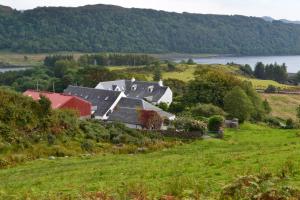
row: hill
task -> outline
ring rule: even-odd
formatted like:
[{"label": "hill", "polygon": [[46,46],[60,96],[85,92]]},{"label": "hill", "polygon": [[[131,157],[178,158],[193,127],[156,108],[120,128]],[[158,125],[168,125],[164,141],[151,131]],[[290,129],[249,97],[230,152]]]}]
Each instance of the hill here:
[{"label": "hill", "polygon": [[[63,158],[55,160],[38,160],[12,168],[0,170],[0,179],[5,181],[0,182],[1,193],[0,198],[7,199],[21,199],[25,198],[36,199],[111,199],[109,198],[99,198],[107,192],[117,199],[156,199],[165,194],[177,196],[173,199],[218,199],[218,193],[223,187],[240,175],[264,173],[269,177],[269,173],[286,175],[288,178],[277,179],[276,186],[283,184],[286,188],[290,184],[300,187],[299,175],[300,149],[299,136],[297,137],[298,130],[278,130],[256,125],[244,124],[239,131],[225,130],[225,140],[210,139],[197,141],[165,150],[147,154],[116,155],[108,154],[86,157]],[[142,195],[148,198],[134,198],[134,195]],[[97,198],[87,195],[92,191]],[[195,198],[196,194],[202,198]],[[271,185],[273,191],[275,185]]]},{"label": "hill", "polygon": [[269,103],[272,108],[272,116],[280,118],[286,120],[290,118],[296,121],[297,119],[297,111],[296,113],[297,108],[300,104],[300,95],[288,94],[261,94],[263,98],[268,100]]},{"label": "hill", "polygon": [[39,52],[72,51],[94,52],[99,51],[160,53],[160,52],[198,53],[233,54],[251,55],[300,54],[300,26],[276,21],[268,22],[260,18],[240,16],[210,15],[183,13],[172,13],[161,11],[142,9],[129,9],[115,6],[103,5],[93,5],[74,8],[62,7],[45,7],[22,11],[15,11],[8,15],[0,15],[0,50],[7,50],[17,52]]},{"label": "hill", "polygon": [[0,5],[0,14],[8,14],[13,12],[13,9],[11,7]]}]

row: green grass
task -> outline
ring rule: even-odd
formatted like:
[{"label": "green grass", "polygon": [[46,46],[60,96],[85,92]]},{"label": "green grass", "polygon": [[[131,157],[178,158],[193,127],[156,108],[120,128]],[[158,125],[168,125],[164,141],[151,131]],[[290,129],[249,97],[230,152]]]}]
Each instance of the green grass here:
[{"label": "green grass", "polygon": [[[282,169],[287,161],[293,162],[295,169],[299,170],[300,138],[296,134],[299,130],[279,130],[257,125],[244,124],[240,131],[226,130],[224,140],[211,139],[203,140],[148,154],[118,155],[108,154],[82,158],[78,157],[53,160],[39,160],[31,162],[12,168],[0,170],[0,197],[19,198],[26,196],[44,197],[57,194],[75,196],[83,192],[96,191],[107,191],[112,194],[120,194],[129,187],[141,183],[146,189],[149,196],[158,197],[163,194],[183,193],[192,190],[196,187],[201,187],[206,199],[215,198],[220,190],[239,175],[254,174],[264,171],[269,171],[276,174]],[[300,187],[300,175],[298,170],[296,175],[288,179],[287,183]]]},{"label": "green grass", "polygon": [[[203,64],[199,65],[192,65],[178,64],[177,66],[177,70],[172,72],[168,72],[164,71],[162,74],[163,79],[170,79],[168,78],[181,80],[187,82],[194,79],[194,72],[199,68],[204,67],[208,67],[219,68],[219,69],[227,71],[228,73],[232,73],[237,75],[237,79],[238,78],[242,80],[246,80],[251,82],[254,88],[259,89],[266,89],[269,85],[273,85],[276,87],[283,89],[291,89],[295,88],[295,87],[283,84],[281,84],[275,81],[271,80],[260,80],[258,79],[245,77],[235,73],[239,69],[235,66],[225,65],[216,64],[208,65]],[[135,71],[133,67],[121,66],[113,66],[108,68],[112,70],[112,71],[116,70],[117,71],[127,70],[131,68],[131,73],[136,73],[133,71]],[[152,79],[153,74],[150,73],[152,72],[136,72],[137,74],[146,76],[147,80],[151,81]]]}]

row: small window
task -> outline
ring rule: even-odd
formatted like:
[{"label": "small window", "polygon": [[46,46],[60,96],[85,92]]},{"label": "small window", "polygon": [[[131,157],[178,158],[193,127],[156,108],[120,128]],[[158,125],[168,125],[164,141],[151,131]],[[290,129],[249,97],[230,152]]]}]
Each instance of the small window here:
[{"label": "small window", "polygon": [[132,91],[135,91],[137,89],[137,85],[133,85],[131,88]]},{"label": "small window", "polygon": [[108,97],[109,96],[105,97],[105,101],[106,101],[110,98]]},{"label": "small window", "polygon": [[153,92],[154,87],[153,86],[149,86],[148,88],[148,92],[151,93]]},{"label": "small window", "polygon": [[89,95],[87,95],[86,94],[85,99],[88,99]]}]

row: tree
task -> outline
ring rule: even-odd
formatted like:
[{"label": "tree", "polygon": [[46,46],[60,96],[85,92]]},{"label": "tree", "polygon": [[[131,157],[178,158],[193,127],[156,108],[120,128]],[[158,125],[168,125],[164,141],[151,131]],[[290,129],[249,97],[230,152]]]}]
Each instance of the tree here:
[{"label": "tree", "polygon": [[229,117],[234,118],[238,118],[241,123],[245,122],[244,121],[249,119],[253,110],[253,106],[251,102],[251,101],[246,94],[239,86],[235,87],[225,96],[224,101],[224,109],[229,115]]},{"label": "tree", "polygon": [[43,116],[48,116],[51,112],[51,102],[48,98],[43,95],[40,95],[40,98],[38,102],[39,102],[40,108],[40,114]]},{"label": "tree", "polygon": [[263,63],[262,62],[258,62],[255,67],[254,74],[255,77],[259,79],[265,79],[265,67]]},{"label": "tree", "polygon": [[265,90],[266,93],[276,93],[277,92],[277,88],[273,85],[268,85],[268,86]]},{"label": "tree", "polygon": [[300,118],[300,105],[299,105],[296,110],[297,112],[297,116],[299,120]]},{"label": "tree", "polygon": [[160,116],[156,111],[148,110],[139,110],[139,117],[138,119],[142,127],[142,128],[150,130],[160,130],[163,123],[163,119]]},{"label": "tree", "polygon": [[219,115],[224,116],[225,114],[225,113],[221,108],[211,104],[200,104],[193,107],[191,108],[191,112],[193,117],[210,117],[214,115]]},{"label": "tree", "polygon": [[155,67],[153,74],[153,81],[160,81],[162,79],[162,75],[161,71],[159,67]]},{"label": "tree", "polygon": [[195,64],[194,60],[191,58],[189,58],[187,62],[188,65],[192,65]]},{"label": "tree", "polygon": [[221,70],[208,68],[203,68],[195,72],[195,79],[189,82],[188,86],[188,90],[184,96],[184,99],[187,104],[207,103],[211,103],[217,106],[222,107],[224,106],[224,97],[233,87],[242,85],[242,81],[241,81],[232,75]]},{"label": "tree", "polygon": [[174,63],[170,62],[168,62],[167,66],[167,70],[170,71],[175,71],[176,69],[176,65]]},{"label": "tree", "polygon": [[240,66],[240,69],[244,75],[249,76],[253,76],[253,71],[250,65],[247,64],[245,65]]},{"label": "tree", "polygon": [[297,84],[299,84],[300,82],[300,71],[298,71],[295,76],[294,79]]},{"label": "tree", "polygon": [[171,89],[173,93],[174,97],[181,96],[185,94],[187,90],[187,83],[181,80],[175,79],[165,79],[164,81],[164,85],[165,85],[171,88]]},{"label": "tree", "polygon": [[269,104],[268,100],[266,98],[263,102],[263,107],[265,111],[267,114],[271,113],[272,109],[270,105]]},{"label": "tree", "polygon": [[167,111],[169,107],[167,103],[163,102],[162,102],[157,106],[160,108],[165,111]]}]

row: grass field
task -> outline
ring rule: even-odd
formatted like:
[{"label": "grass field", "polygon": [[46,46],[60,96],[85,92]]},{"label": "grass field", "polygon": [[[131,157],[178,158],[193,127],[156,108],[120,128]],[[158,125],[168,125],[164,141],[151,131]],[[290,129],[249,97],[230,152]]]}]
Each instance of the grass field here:
[{"label": "grass field", "polygon": [[271,114],[276,117],[283,118],[281,119],[286,119],[291,118],[295,120],[297,119],[296,114],[296,110],[297,108],[300,104],[300,95],[288,94],[261,94],[263,98],[268,100],[269,103],[272,108],[272,112]]},{"label": "grass field", "polygon": [[[162,74],[163,79],[169,79],[169,78],[181,80],[187,82],[193,79],[194,77],[194,73],[198,68],[205,67],[210,67],[219,68],[226,71],[230,73],[234,73],[238,70],[237,67],[226,65],[216,65],[218,64],[210,65],[205,65],[201,64],[203,65],[177,65],[178,70],[177,71],[169,72],[165,72],[165,70]],[[253,78],[249,78],[236,74],[237,78],[241,79],[242,80],[246,80],[251,82],[254,88],[259,89],[266,89],[269,85],[273,85],[278,88],[285,89],[289,89],[293,88],[292,86],[281,84],[275,81],[271,80],[261,80]],[[124,70],[131,68],[130,67],[123,66],[121,67],[115,66],[109,68],[114,71],[115,70],[121,71]],[[151,81],[153,75],[149,72],[145,72],[143,73],[138,73],[146,76],[147,80]]]},{"label": "grass field", "polygon": [[256,125],[244,124],[240,130],[226,130],[224,140],[212,139],[201,140],[157,152],[146,154],[122,155],[114,155],[110,154],[80,158],[63,158],[55,160],[39,160],[31,162],[12,168],[0,170],[0,199],[20,199],[26,197],[34,197],[38,199],[47,198],[52,199],[66,197],[66,199],[77,199],[80,194],[93,191],[107,191],[121,199],[123,195],[137,188],[141,188],[151,199],[166,194],[174,195],[181,198],[197,191],[203,195],[203,199],[216,199],[221,188],[240,175],[254,174],[266,171],[278,174],[286,167],[286,163],[295,170],[295,175],[286,180],[286,184],[291,184],[300,188],[300,175],[299,170],[300,156],[300,138],[297,130],[278,130]]}]

